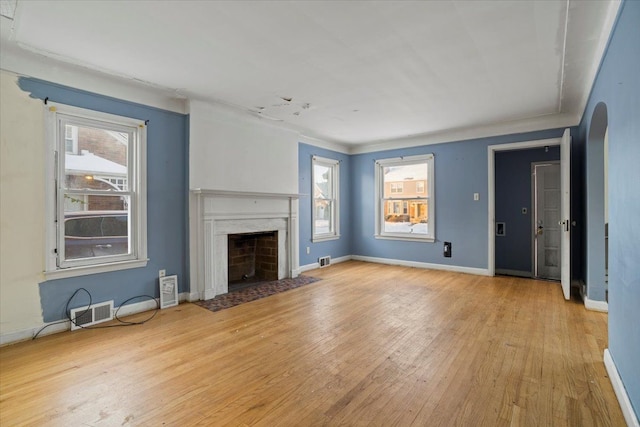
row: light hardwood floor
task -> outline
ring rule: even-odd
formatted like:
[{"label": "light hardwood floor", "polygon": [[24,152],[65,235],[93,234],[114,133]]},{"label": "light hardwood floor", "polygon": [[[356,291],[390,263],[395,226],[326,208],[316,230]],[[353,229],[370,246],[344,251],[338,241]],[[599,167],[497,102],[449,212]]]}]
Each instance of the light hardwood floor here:
[{"label": "light hardwood floor", "polygon": [[564,302],[559,284],[518,278],[488,277],[355,262],[349,262],[306,273],[324,279],[316,283],[215,313],[188,303],[160,312],[152,322],[139,326],[62,333],[0,348],[0,425],[69,426],[193,426],[233,425],[294,426],[323,425],[512,426],[625,426],[624,421],[601,359],[607,344],[607,314],[587,311],[579,301]]}]

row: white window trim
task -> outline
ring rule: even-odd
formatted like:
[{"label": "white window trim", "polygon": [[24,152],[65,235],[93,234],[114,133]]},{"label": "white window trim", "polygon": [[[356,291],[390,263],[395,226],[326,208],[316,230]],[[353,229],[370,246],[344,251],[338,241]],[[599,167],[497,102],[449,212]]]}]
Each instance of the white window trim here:
[{"label": "white window trim", "polygon": [[[311,200],[312,222],[312,242],[318,242],[336,240],[340,238],[340,208],[339,185],[340,181],[339,172],[339,160],[325,158],[317,156],[312,156],[312,161],[311,170],[312,174],[311,181]],[[333,179],[332,186],[332,191],[334,196],[333,211],[332,213],[334,226],[334,231],[327,233],[317,234],[315,228],[316,220],[315,197],[314,191],[315,181],[315,165],[318,164],[332,169],[333,171],[332,175]]]},{"label": "white window trim", "polygon": [[[61,104],[56,104],[49,102],[45,107],[46,152],[45,183],[45,219],[46,223],[45,240],[45,269],[44,274],[46,279],[55,279],[79,276],[146,266],[148,260],[147,255],[147,209],[146,186],[146,126],[144,121]],[[132,157],[134,175],[129,185],[134,185],[137,181],[138,187],[134,194],[137,209],[130,214],[134,216],[137,227],[133,230],[131,238],[134,245],[135,258],[124,260],[111,260],[107,262],[61,268],[57,264],[57,228],[56,219],[60,214],[55,210],[59,207],[62,212],[65,206],[58,206],[56,198],[57,194],[56,182],[58,159],[66,153],[58,151],[58,138],[61,133],[58,128],[59,114],[73,116],[77,118],[111,123],[138,128],[139,141],[136,142],[138,146]]]},{"label": "white window trim", "polygon": [[[375,202],[375,233],[374,237],[378,239],[428,242],[435,242],[435,183],[434,154],[428,154],[424,155],[418,155],[375,160],[375,189],[376,193]],[[424,235],[414,235],[407,233],[399,233],[383,232],[384,228],[383,224],[384,220],[383,210],[384,188],[384,181],[383,168],[391,166],[399,166],[411,164],[424,163],[425,161],[428,166],[428,177],[427,181],[429,210],[428,234]]]}]

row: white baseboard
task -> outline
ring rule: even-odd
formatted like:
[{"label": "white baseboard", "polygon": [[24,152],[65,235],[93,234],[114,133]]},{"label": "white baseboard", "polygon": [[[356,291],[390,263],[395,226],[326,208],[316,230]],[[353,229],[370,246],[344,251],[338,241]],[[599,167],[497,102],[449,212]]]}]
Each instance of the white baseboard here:
[{"label": "white baseboard", "polygon": [[43,328],[46,327],[38,336],[40,337],[70,330],[70,321],[58,321],[61,323],[55,322],[45,323],[39,326],[19,331],[17,331],[0,335],[0,346],[30,340]]},{"label": "white baseboard", "polygon": [[488,276],[490,275],[488,269],[476,268],[460,266],[428,263],[393,259],[353,255],[350,259],[361,261],[384,264],[405,266],[428,269],[440,270]]},{"label": "white baseboard", "polygon": [[591,300],[587,297],[585,295],[584,300],[584,304],[586,309],[594,311],[604,312],[608,313],[608,303],[605,301],[599,301]]},{"label": "white baseboard", "polygon": [[[36,327],[10,333],[0,335],[0,346],[4,345],[32,339],[35,334],[42,330],[37,336],[40,337],[71,330],[69,321],[57,321],[55,322],[45,323]],[[121,308],[115,306],[114,311],[118,309],[118,317],[122,317],[158,308],[157,299],[153,300],[147,299],[147,300],[136,303],[126,305]],[[179,302],[189,301],[190,293],[179,293]]]},{"label": "white baseboard", "polygon": [[640,427],[640,425],[629,398],[614,361],[608,349],[604,349],[604,363],[618,401],[622,410],[624,417],[628,427]]},{"label": "white baseboard", "polygon": [[499,269],[495,268],[495,274],[511,276],[524,277],[530,278],[534,275],[529,271],[525,271],[506,269]]},{"label": "white baseboard", "polygon": [[[320,268],[320,266],[318,262],[314,263],[313,263],[301,266],[297,269],[299,275],[300,274],[310,270],[314,270],[315,269]],[[331,265],[351,260],[354,258],[350,255],[346,255],[348,256],[337,257],[335,258],[331,258]]]}]

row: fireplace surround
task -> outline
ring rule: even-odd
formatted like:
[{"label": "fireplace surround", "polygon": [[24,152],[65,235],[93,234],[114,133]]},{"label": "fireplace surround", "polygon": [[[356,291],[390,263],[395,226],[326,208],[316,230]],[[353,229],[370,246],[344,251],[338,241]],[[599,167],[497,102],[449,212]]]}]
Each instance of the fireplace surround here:
[{"label": "fireplace surround", "polygon": [[298,235],[298,194],[238,192],[232,191],[193,189],[190,193],[190,296],[191,301],[209,299],[228,292],[229,275],[228,258],[228,235],[269,232],[277,232],[277,279],[297,277],[299,268]]}]

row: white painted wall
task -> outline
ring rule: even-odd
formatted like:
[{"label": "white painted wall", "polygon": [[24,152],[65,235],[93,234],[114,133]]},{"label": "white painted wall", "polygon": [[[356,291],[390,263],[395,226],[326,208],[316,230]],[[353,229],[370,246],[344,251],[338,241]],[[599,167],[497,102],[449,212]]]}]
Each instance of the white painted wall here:
[{"label": "white painted wall", "polygon": [[44,281],[44,256],[43,252],[45,231],[44,212],[45,152],[43,143],[44,127],[42,102],[31,98],[17,87],[17,75],[0,70],[0,263],[0,337],[42,325],[42,317],[38,283]]},{"label": "white painted wall", "polygon": [[294,131],[276,127],[268,124],[265,120],[242,115],[229,109],[199,101],[190,101],[190,158],[189,185],[191,189],[200,188],[204,189],[276,193],[298,193],[298,148],[299,134]]}]

